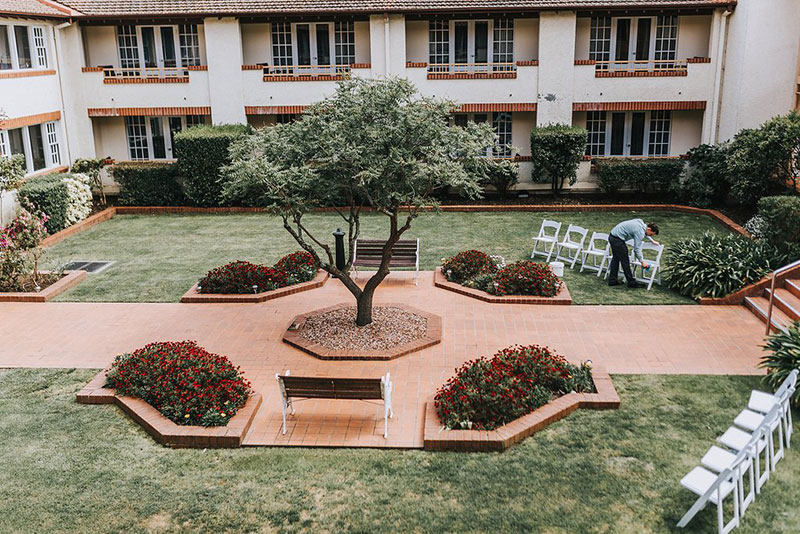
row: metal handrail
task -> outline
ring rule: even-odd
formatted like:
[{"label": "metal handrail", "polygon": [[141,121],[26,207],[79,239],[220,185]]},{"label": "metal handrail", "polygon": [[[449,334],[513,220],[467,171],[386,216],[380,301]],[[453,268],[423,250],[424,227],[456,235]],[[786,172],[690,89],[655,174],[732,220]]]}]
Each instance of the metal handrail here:
[{"label": "metal handrail", "polygon": [[765,336],[771,334],[771,321],[776,281],[778,275],[800,265],[800,260],[799,260],[775,270],[772,274],[769,301],[767,313],[767,323]]}]

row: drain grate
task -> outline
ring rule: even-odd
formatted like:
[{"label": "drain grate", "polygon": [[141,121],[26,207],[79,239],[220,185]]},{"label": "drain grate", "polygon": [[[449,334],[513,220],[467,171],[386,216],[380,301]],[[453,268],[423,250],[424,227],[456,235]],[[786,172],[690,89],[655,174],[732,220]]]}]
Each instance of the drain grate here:
[{"label": "drain grate", "polygon": [[74,261],[65,266],[64,270],[84,270],[91,274],[96,274],[105,270],[115,263],[114,261]]}]

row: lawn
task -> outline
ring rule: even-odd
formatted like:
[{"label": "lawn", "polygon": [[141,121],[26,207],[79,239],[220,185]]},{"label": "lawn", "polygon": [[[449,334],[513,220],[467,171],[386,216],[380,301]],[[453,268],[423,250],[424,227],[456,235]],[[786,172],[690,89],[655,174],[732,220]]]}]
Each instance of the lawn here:
[{"label": "lawn", "polygon": [[[272,264],[283,255],[299,248],[283,227],[280,218],[264,214],[144,216],[119,216],[68,239],[48,250],[44,261],[48,267],[57,267],[73,260],[114,260],[115,264],[58,298],[63,301],[131,302],[174,302],[210,269],[238,259]],[[537,234],[543,217],[564,222],[564,232],[569,223],[579,224],[590,230],[608,232],[618,221],[639,216],[657,222],[661,228],[660,242],[668,244],[682,237],[710,231],[724,233],[730,231],[710,217],[671,212],[579,212],[571,213],[482,212],[425,214],[415,221],[406,236],[421,239],[421,269],[431,270],[440,264],[442,258],[472,248],[503,256],[509,261],[528,258],[533,244],[531,237]],[[592,273],[579,274],[576,270],[566,272],[565,279],[575,302],[579,304],[675,304],[692,302],[671,291],[654,286],[652,291],[635,291],[622,287],[610,288]],[[335,214],[316,214],[309,217],[309,226],[332,240],[331,234],[343,221]],[[385,216],[370,214],[363,217],[362,236],[378,238],[387,236]]]},{"label": "lawn", "polygon": [[[116,407],[77,405],[73,396],[96,372],[91,370],[0,370],[0,532],[460,532],[645,533],[684,532],[673,526],[695,499],[678,484],[745,404],[749,390],[760,385],[758,377],[714,376],[614,376],[623,404],[619,411],[578,411],[504,453],[430,453],[422,451],[334,450],[287,448],[250,448],[235,450],[171,450],[157,445]],[[800,519],[800,463],[797,449],[791,449],[746,515],[737,533],[795,533]],[[686,532],[716,533],[715,509],[711,505],[692,522]]]}]

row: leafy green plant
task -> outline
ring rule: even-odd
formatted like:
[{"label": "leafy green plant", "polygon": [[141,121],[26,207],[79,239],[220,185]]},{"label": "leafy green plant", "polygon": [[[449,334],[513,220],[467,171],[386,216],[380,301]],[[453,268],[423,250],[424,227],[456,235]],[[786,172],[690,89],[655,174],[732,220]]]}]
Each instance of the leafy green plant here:
[{"label": "leafy green plant", "polygon": [[557,193],[562,189],[567,181],[571,185],[577,181],[577,167],[583,157],[587,141],[587,133],[585,129],[564,124],[550,124],[545,126],[534,128],[531,132],[532,177],[534,181],[550,181],[552,192]]},{"label": "leafy green plant", "polygon": [[[773,390],[777,389],[790,373],[795,369],[800,369],[800,322],[796,322],[788,327],[787,331],[775,333],[768,337],[764,349],[770,353],[761,358],[759,367],[767,369],[768,373],[762,378]],[[792,402],[795,406],[800,407],[800,387],[792,396]]]},{"label": "leafy green plant", "polygon": [[552,297],[556,295],[561,287],[562,283],[552,270],[549,265],[528,260],[521,260],[510,264],[498,270],[494,276],[494,281],[488,292],[497,295],[529,295],[547,297]]},{"label": "leafy green plant", "polygon": [[41,212],[47,215],[46,227],[49,233],[53,234],[67,227],[68,195],[67,185],[63,180],[61,174],[52,174],[27,180],[18,190],[20,205],[30,212]]},{"label": "leafy green plant", "polygon": [[231,162],[229,147],[236,140],[251,132],[251,128],[246,125],[198,125],[175,134],[174,139],[175,153],[180,174],[184,179],[184,187],[186,195],[197,206],[216,206],[222,204],[222,193],[223,185],[220,180],[223,168]]},{"label": "leafy green plant", "polygon": [[706,232],[701,238],[685,238],[671,245],[668,250],[665,272],[664,272],[667,285],[682,294],[694,298],[707,297],[720,298],[728,295],[751,283],[756,282],[768,273],[786,263],[789,256],[766,241],[753,240],[741,235],[726,235],[722,237]]},{"label": "leafy green plant", "polygon": [[24,177],[25,173],[25,157],[21,154],[15,154],[8,157],[0,157],[0,192],[17,188]]},{"label": "leafy green plant", "polygon": [[771,196],[761,198],[758,203],[758,216],[764,221],[761,229],[762,237],[780,248],[786,245],[800,244],[800,196]]},{"label": "leafy green plant", "polygon": [[682,201],[694,206],[707,207],[718,205],[724,200],[730,188],[727,163],[728,149],[728,144],[724,143],[716,145],[703,144],[688,151],[689,159],[686,166],[682,181],[679,185],[679,195]]},{"label": "leafy green plant", "polygon": [[502,199],[506,198],[509,190],[517,184],[519,179],[519,164],[512,160],[502,159],[494,162],[494,164],[487,167],[486,177],[481,185],[493,187],[500,197]]},{"label": "leafy green plant", "polygon": [[73,164],[70,170],[73,173],[85,174],[89,179],[92,186],[99,192],[101,204],[105,206],[107,202],[104,185],[100,172],[106,165],[106,158],[77,158]]},{"label": "leafy green plant", "polygon": [[119,201],[121,205],[148,206],[179,206],[185,204],[185,197],[181,188],[176,179],[176,165],[169,163],[133,163],[131,164],[119,164],[112,166],[109,170],[114,178],[120,185],[120,192]]},{"label": "leafy green plant", "polygon": [[606,193],[615,193],[624,186],[642,193],[649,192],[663,192],[675,190],[685,165],[683,161],[674,159],[641,159],[611,158],[597,161],[596,166],[599,187]]}]

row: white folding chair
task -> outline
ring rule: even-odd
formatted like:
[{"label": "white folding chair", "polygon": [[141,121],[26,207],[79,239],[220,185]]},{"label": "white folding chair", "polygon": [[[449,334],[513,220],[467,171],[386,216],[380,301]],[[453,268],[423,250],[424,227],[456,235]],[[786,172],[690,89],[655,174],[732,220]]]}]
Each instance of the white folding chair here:
[{"label": "white folding chair", "polygon": [[[700,466],[696,467],[680,480],[681,485],[700,496],[676,525],[680,528],[684,528],[698,512],[704,509],[709,501],[717,506],[718,528],[718,534],[727,534],[740,524],[740,511],[738,493],[738,478],[734,472],[733,468],[740,469],[740,464],[748,461],[745,454],[732,468],[728,468],[717,474]],[[723,516],[723,504],[725,499],[733,493],[733,516],[730,521],[726,523]]]},{"label": "white folding chair", "polygon": [[[759,424],[762,418],[776,405],[781,405],[781,416],[779,420],[782,426],[782,444],[789,448],[791,444],[791,435],[793,431],[793,426],[791,404],[791,398],[796,390],[798,377],[800,370],[795,369],[785,379],[774,394],[753,390],[748,403],[748,408],[742,411],[735,422],[738,426],[747,429],[751,426]],[[776,454],[776,461],[783,457],[783,447]]]},{"label": "white folding chair", "polygon": [[579,226],[570,224],[561,242],[557,243],[556,254],[556,260],[562,260],[569,265],[570,269],[572,269],[580,256],[589,230]]},{"label": "white folding chair", "polygon": [[[537,236],[533,238],[534,242],[534,247],[530,259],[534,259],[537,254],[547,257],[546,261],[550,261],[555,249],[562,224],[560,222],[549,220],[543,220],[541,227]],[[537,249],[541,243],[542,250]]]},{"label": "white folding chair", "polygon": [[[581,252],[581,267],[579,272],[583,272],[584,270],[597,271],[597,277],[601,276],[603,270],[611,260],[610,245],[608,241],[609,236],[607,233],[593,232],[588,244],[588,248],[584,248]],[[591,263],[586,262],[591,257]]]},{"label": "white folding chair", "polygon": [[[761,425],[752,433],[747,432],[733,426],[729,427],[724,434],[717,438],[717,442],[733,451],[739,452],[750,446],[752,439],[757,436],[754,454],[755,468],[756,492],[760,493],[761,489],[769,478],[770,471],[774,471],[774,442],[772,429],[773,424],[780,419],[780,406],[775,406],[765,417]],[[761,457],[764,453],[764,470],[761,469]]]},{"label": "white folding chair", "polygon": [[[642,267],[642,263],[632,254],[631,259],[631,265],[632,271],[636,280],[647,284],[647,290],[650,290],[654,281],[661,285],[660,263],[664,248],[664,245],[656,245],[645,241],[642,245],[642,254],[649,267],[647,271]],[[635,276],[638,268],[641,274],[640,276]],[[647,254],[652,251],[655,254]]]}]

